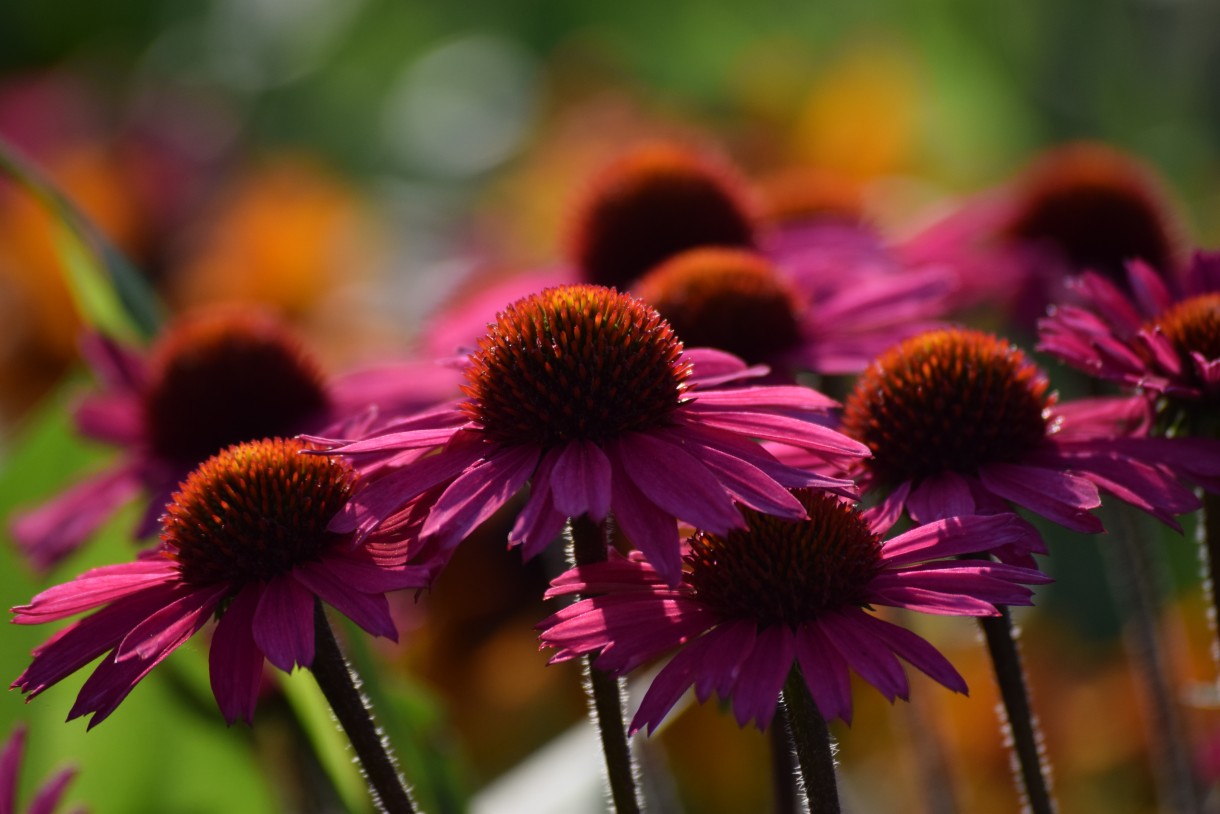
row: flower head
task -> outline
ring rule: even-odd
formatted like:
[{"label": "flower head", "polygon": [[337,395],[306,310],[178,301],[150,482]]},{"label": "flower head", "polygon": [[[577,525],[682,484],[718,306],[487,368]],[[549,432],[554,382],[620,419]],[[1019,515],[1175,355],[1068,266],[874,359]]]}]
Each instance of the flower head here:
[{"label": "flower head", "polygon": [[98,335],[88,337],[83,350],[103,388],[82,400],[75,417],[82,435],[121,448],[118,462],[35,509],[15,518],[12,534],[35,566],[46,569],[77,548],[122,505],[143,491],[149,500],[135,537],[146,538],[157,530],[157,519],[176,485],[199,463],[229,445],[259,438],[325,430],[379,400],[392,407],[409,400],[391,391],[415,387],[423,394],[454,388],[450,373],[437,368],[436,376],[421,368],[414,378],[404,381],[401,372],[391,372],[389,382],[374,382],[361,372],[329,381],[298,338],[268,312],[244,308],[214,308],[187,315],[170,325],[146,353],[135,352]]},{"label": "flower head", "polygon": [[575,210],[569,240],[569,255],[584,282],[625,288],[652,267],[683,250],[699,246],[752,247],[755,243],[753,219],[742,186],[730,169],[700,153],[668,142],[646,142],[624,152],[593,179]]},{"label": "flower head", "polygon": [[[10,814],[19,810],[17,806],[17,796],[20,783],[20,772],[24,751],[27,729],[24,725],[18,724],[12,731],[0,752],[0,810]],[[59,771],[39,789],[25,810],[33,814],[49,814],[55,809],[77,771],[72,768],[67,768]]]},{"label": "flower head", "polygon": [[32,698],[101,655],[106,654],[82,688],[68,719],[92,713],[90,728],[108,716],[147,673],[215,616],[218,620],[210,651],[212,689],[227,722],[252,718],[265,659],[284,671],[312,664],[314,653],[314,605],[319,599],[329,603],[373,635],[397,638],[384,592],[425,586],[431,581],[432,569],[425,564],[407,564],[404,544],[373,538],[356,547],[350,537],[330,532],[326,526],[351,495],[357,476],[350,466],[338,459],[300,454],[305,442],[273,439],[235,445],[208,459],[187,478],[166,510],[160,544],[134,562],[96,568],[67,583],[46,590],[13,611],[15,624],[38,624],[97,610],[61,631],[35,650],[32,663],[12,685]]},{"label": "flower head", "polygon": [[612,512],[621,529],[667,579],[677,580],[679,568],[677,519],[722,533],[743,523],[737,503],[786,517],[802,517],[805,511],[784,487],[810,486],[850,493],[850,482],[783,466],[756,441],[761,438],[796,445],[820,459],[845,459],[867,454],[861,445],[818,423],[834,403],[811,389],[785,386],[723,387],[764,372],[721,352],[685,349],[670,326],[642,301],[603,287],[571,286],[550,289],[517,301],[503,311],[468,361],[466,399],[389,426],[360,440],[328,444],[331,452],[368,460],[369,485],[358,492],[332,527],[342,531],[368,532],[408,505],[425,516],[421,538],[448,551],[528,482],[531,493],[510,534],[510,543],[522,545],[526,556],[533,556],[555,538],[568,518],[586,515],[599,522]]},{"label": "flower head", "polygon": [[[1220,460],[1212,450],[1192,450],[1157,439],[1134,437],[1148,427],[1142,403],[1128,399],[1098,399],[1059,405],[1043,373],[1016,347],[992,335],[973,330],[945,329],[909,338],[880,357],[863,375],[844,405],[843,430],[868,446],[874,456],[859,463],[864,484],[887,495],[881,510],[896,516],[904,509],[920,523],[953,515],[1007,511],[1011,502],[1069,528],[1086,532],[1102,531],[1101,523],[1091,512],[1100,505],[1100,488],[1177,528],[1173,515],[1193,510],[1198,502],[1179,478],[1210,478]],[[1028,542],[1032,551],[1042,547],[1031,526]]]},{"label": "flower head", "polygon": [[1090,374],[1140,389],[1156,398],[1164,398],[1178,406],[1206,409],[1220,396],[1220,253],[1196,253],[1182,283],[1176,290],[1147,264],[1136,260],[1127,265],[1129,294],[1110,280],[1089,272],[1074,281],[1076,303],[1055,308],[1040,324],[1039,348]]},{"label": "flower head", "polygon": [[597,652],[595,667],[622,675],[678,646],[680,650],[656,676],[633,720],[632,729],[655,728],[686,689],[693,685],[701,702],[714,693],[732,704],[739,726],[753,720],[764,729],[773,718],[780,690],[791,669],[798,665],[822,716],[850,721],[852,712],[849,676],[852,669],[891,700],[908,697],[908,682],[898,656],[956,692],[967,692],[964,680],[942,655],[917,635],[874,614],[873,606],[884,605],[937,614],[977,616],[996,615],[996,604],[1031,604],[1028,585],[1048,581],[1039,571],[979,559],[955,560],[958,555],[981,553],[1015,542],[1023,533],[1014,515],[960,517],[931,522],[884,541],[885,524],[833,496],[801,490],[795,493],[808,515],[806,519],[784,519],[746,510],[746,527],[721,534],[698,531],[685,547],[681,583],[667,586],[651,566],[636,556],[578,567],[554,579],[548,597],[576,593],[587,597],[540,623],[542,645],[557,649],[553,662]]}]

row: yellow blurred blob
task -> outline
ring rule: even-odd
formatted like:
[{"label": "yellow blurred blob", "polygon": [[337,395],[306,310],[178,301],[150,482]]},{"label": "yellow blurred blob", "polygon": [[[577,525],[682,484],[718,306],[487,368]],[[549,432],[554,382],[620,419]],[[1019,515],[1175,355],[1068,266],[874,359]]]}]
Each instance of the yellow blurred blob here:
[{"label": "yellow blurred blob", "polygon": [[792,133],[792,155],[797,162],[837,170],[862,180],[893,174],[904,169],[910,160],[916,134],[920,87],[913,62],[894,48],[872,43],[862,43],[854,46],[824,68],[807,96]]}]

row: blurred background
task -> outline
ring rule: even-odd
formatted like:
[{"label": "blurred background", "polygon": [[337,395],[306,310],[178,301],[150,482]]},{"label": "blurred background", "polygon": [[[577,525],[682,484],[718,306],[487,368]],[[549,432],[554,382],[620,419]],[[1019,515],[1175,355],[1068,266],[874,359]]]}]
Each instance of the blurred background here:
[{"label": "blurred background", "polygon": [[[1190,244],[1217,247],[1220,231],[1220,5],[1202,0],[1029,0],[1025,3],[875,0],[852,3],[565,2],[542,0],[406,3],[389,0],[61,0],[0,3],[0,135],[46,173],[132,260],[171,310],[226,299],[262,301],[291,319],[332,367],[391,357],[419,346],[429,316],[470,282],[557,263],[567,216],[583,180],[627,142],[660,134],[712,143],[761,185],[795,169],[832,176],[863,195],[872,216],[895,236],[913,231],[969,196],[1007,181],[1043,148],[1072,139],[1098,139],[1139,157],[1159,174],[1180,208]],[[539,599],[550,566],[503,552],[501,527],[467,544],[428,596],[402,600],[403,646],[368,650],[391,709],[386,723],[429,811],[522,811],[511,782],[528,768],[536,801],[558,796],[575,771],[597,780],[597,754],[574,769],[540,751],[583,719],[577,670],[546,666],[531,626],[551,610]],[[65,760],[82,769],[70,795],[98,812],[339,811],[353,799],[292,702],[260,706],[258,727],[225,729],[206,690],[202,645],[192,645],[147,680],[107,724],[85,735],[83,722],[60,723],[75,690],[71,680],[26,708],[15,693],[0,703],[0,727],[31,721],[30,752],[23,788]],[[1142,711],[1104,580],[1105,542],[1060,535],[1048,566],[1060,581],[1039,594],[1039,608],[1022,617],[1033,687],[1064,811],[1153,812],[1156,806]],[[80,318],[60,269],[49,215],[17,185],[0,183],[0,515],[57,491],[70,473],[98,468],[109,454],[72,437],[65,408],[87,380],[75,355]],[[837,729],[846,793],[858,811],[1018,811],[995,713],[995,690],[970,624],[917,623],[968,676],[973,697],[960,698],[915,677],[912,705],[893,708],[860,686],[856,723]],[[769,807],[769,741],[711,704],[691,707],[645,747],[673,779],[656,781],[676,812],[743,812]],[[1165,583],[1171,602],[1163,630],[1182,687],[1215,679],[1191,539],[1141,527],[1166,554]],[[1188,709],[1190,735],[1205,775],[1220,778],[1220,720],[1211,708]],[[65,564],[50,581],[129,556],[130,515],[116,521],[104,544]],[[0,553],[0,599],[18,605],[44,585],[7,549]],[[5,681],[15,678],[46,631],[10,628],[0,640]],[[925,758],[940,753],[951,786],[928,789]]]}]

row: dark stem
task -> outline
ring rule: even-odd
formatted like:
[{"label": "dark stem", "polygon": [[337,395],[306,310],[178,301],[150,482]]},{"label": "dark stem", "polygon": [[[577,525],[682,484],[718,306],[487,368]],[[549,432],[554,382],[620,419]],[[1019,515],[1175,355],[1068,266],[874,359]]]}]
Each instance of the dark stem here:
[{"label": "dark stem", "polygon": [[389,814],[413,814],[415,809],[385,740],[378,731],[368,706],[358,688],[358,682],[340,650],[320,600],[315,600],[315,656],[311,671],[358,756],[375,803],[380,810]]},{"label": "dark stem", "polygon": [[839,814],[840,806],[834,764],[833,749],[827,725],[811,696],[799,668],[794,666],[789,674],[781,695],[787,712],[788,730],[795,748],[810,814]]},{"label": "dark stem", "polygon": [[775,814],[798,814],[803,811],[799,803],[796,784],[797,768],[794,755],[786,705],[781,703],[777,709],[776,716],[768,731],[772,755],[772,779],[774,808]]},{"label": "dark stem", "polygon": [[[593,666],[594,655],[585,659],[586,684],[590,705],[601,740],[611,794],[615,809],[620,814],[637,814],[642,810],[637,790],[635,767],[628,742],[624,712],[624,685],[620,679]],[[583,516],[570,521],[573,564],[578,566],[606,561],[608,555],[607,532],[602,525]]]},{"label": "dark stem", "polygon": [[1018,761],[1021,782],[1029,811],[1033,814],[1051,814],[1056,810],[1044,769],[1036,722],[1032,712],[1020,654],[1009,608],[998,605],[1001,616],[979,618],[983,630],[999,688],[1012,741],[1012,746]]},{"label": "dark stem", "polygon": [[1108,567],[1109,579],[1117,601],[1124,613],[1124,642],[1141,683],[1147,703],[1153,767],[1159,792],[1166,805],[1166,810],[1183,814],[1196,814],[1201,811],[1200,788],[1193,769],[1190,750],[1178,704],[1172,685],[1168,660],[1160,633],[1163,570],[1159,559],[1150,555],[1147,542],[1133,525],[1132,510],[1122,507],[1112,534],[1112,545],[1102,545]]},{"label": "dark stem", "polygon": [[1208,615],[1209,629],[1212,635],[1211,650],[1214,667],[1220,667],[1220,628],[1217,623],[1220,618],[1220,496],[1200,489],[1202,502],[1198,524],[1197,536],[1200,544],[1200,557],[1204,560],[1205,570],[1205,588],[1208,595]]}]

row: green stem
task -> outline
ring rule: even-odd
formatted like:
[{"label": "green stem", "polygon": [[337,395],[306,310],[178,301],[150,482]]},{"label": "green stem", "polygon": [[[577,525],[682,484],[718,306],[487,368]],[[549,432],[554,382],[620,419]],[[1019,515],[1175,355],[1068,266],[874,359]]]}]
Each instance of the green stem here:
[{"label": "green stem", "polygon": [[834,751],[826,722],[818,709],[798,668],[794,666],[789,674],[782,692],[783,702],[786,708],[788,727],[796,753],[810,814],[839,814],[840,806],[834,764]]},{"label": "green stem", "polygon": [[378,730],[366,701],[358,689],[358,682],[340,650],[320,600],[315,600],[315,657],[310,669],[340,724],[347,735],[361,763],[375,803],[379,810],[391,814],[413,814],[415,808],[396,766],[388,745]]},{"label": "green stem", "polygon": [[1020,779],[1028,810],[1032,814],[1052,814],[1056,810],[1045,772],[1036,721],[1033,715],[1010,610],[1005,606],[998,606],[1001,616],[979,618],[993,665],[1019,769]]},{"label": "green stem", "polygon": [[[641,805],[637,790],[635,767],[628,741],[623,709],[625,686],[619,678],[593,667],[594,655],[584,659],[585,685],[589,698],[590,710],[600,735],[611,794],[615,809],[620,814],[640,814]],[[602,525],[584,516],[570,520],[572,564],[579,566],[606,561],[608,554],[607,532]]]}]

